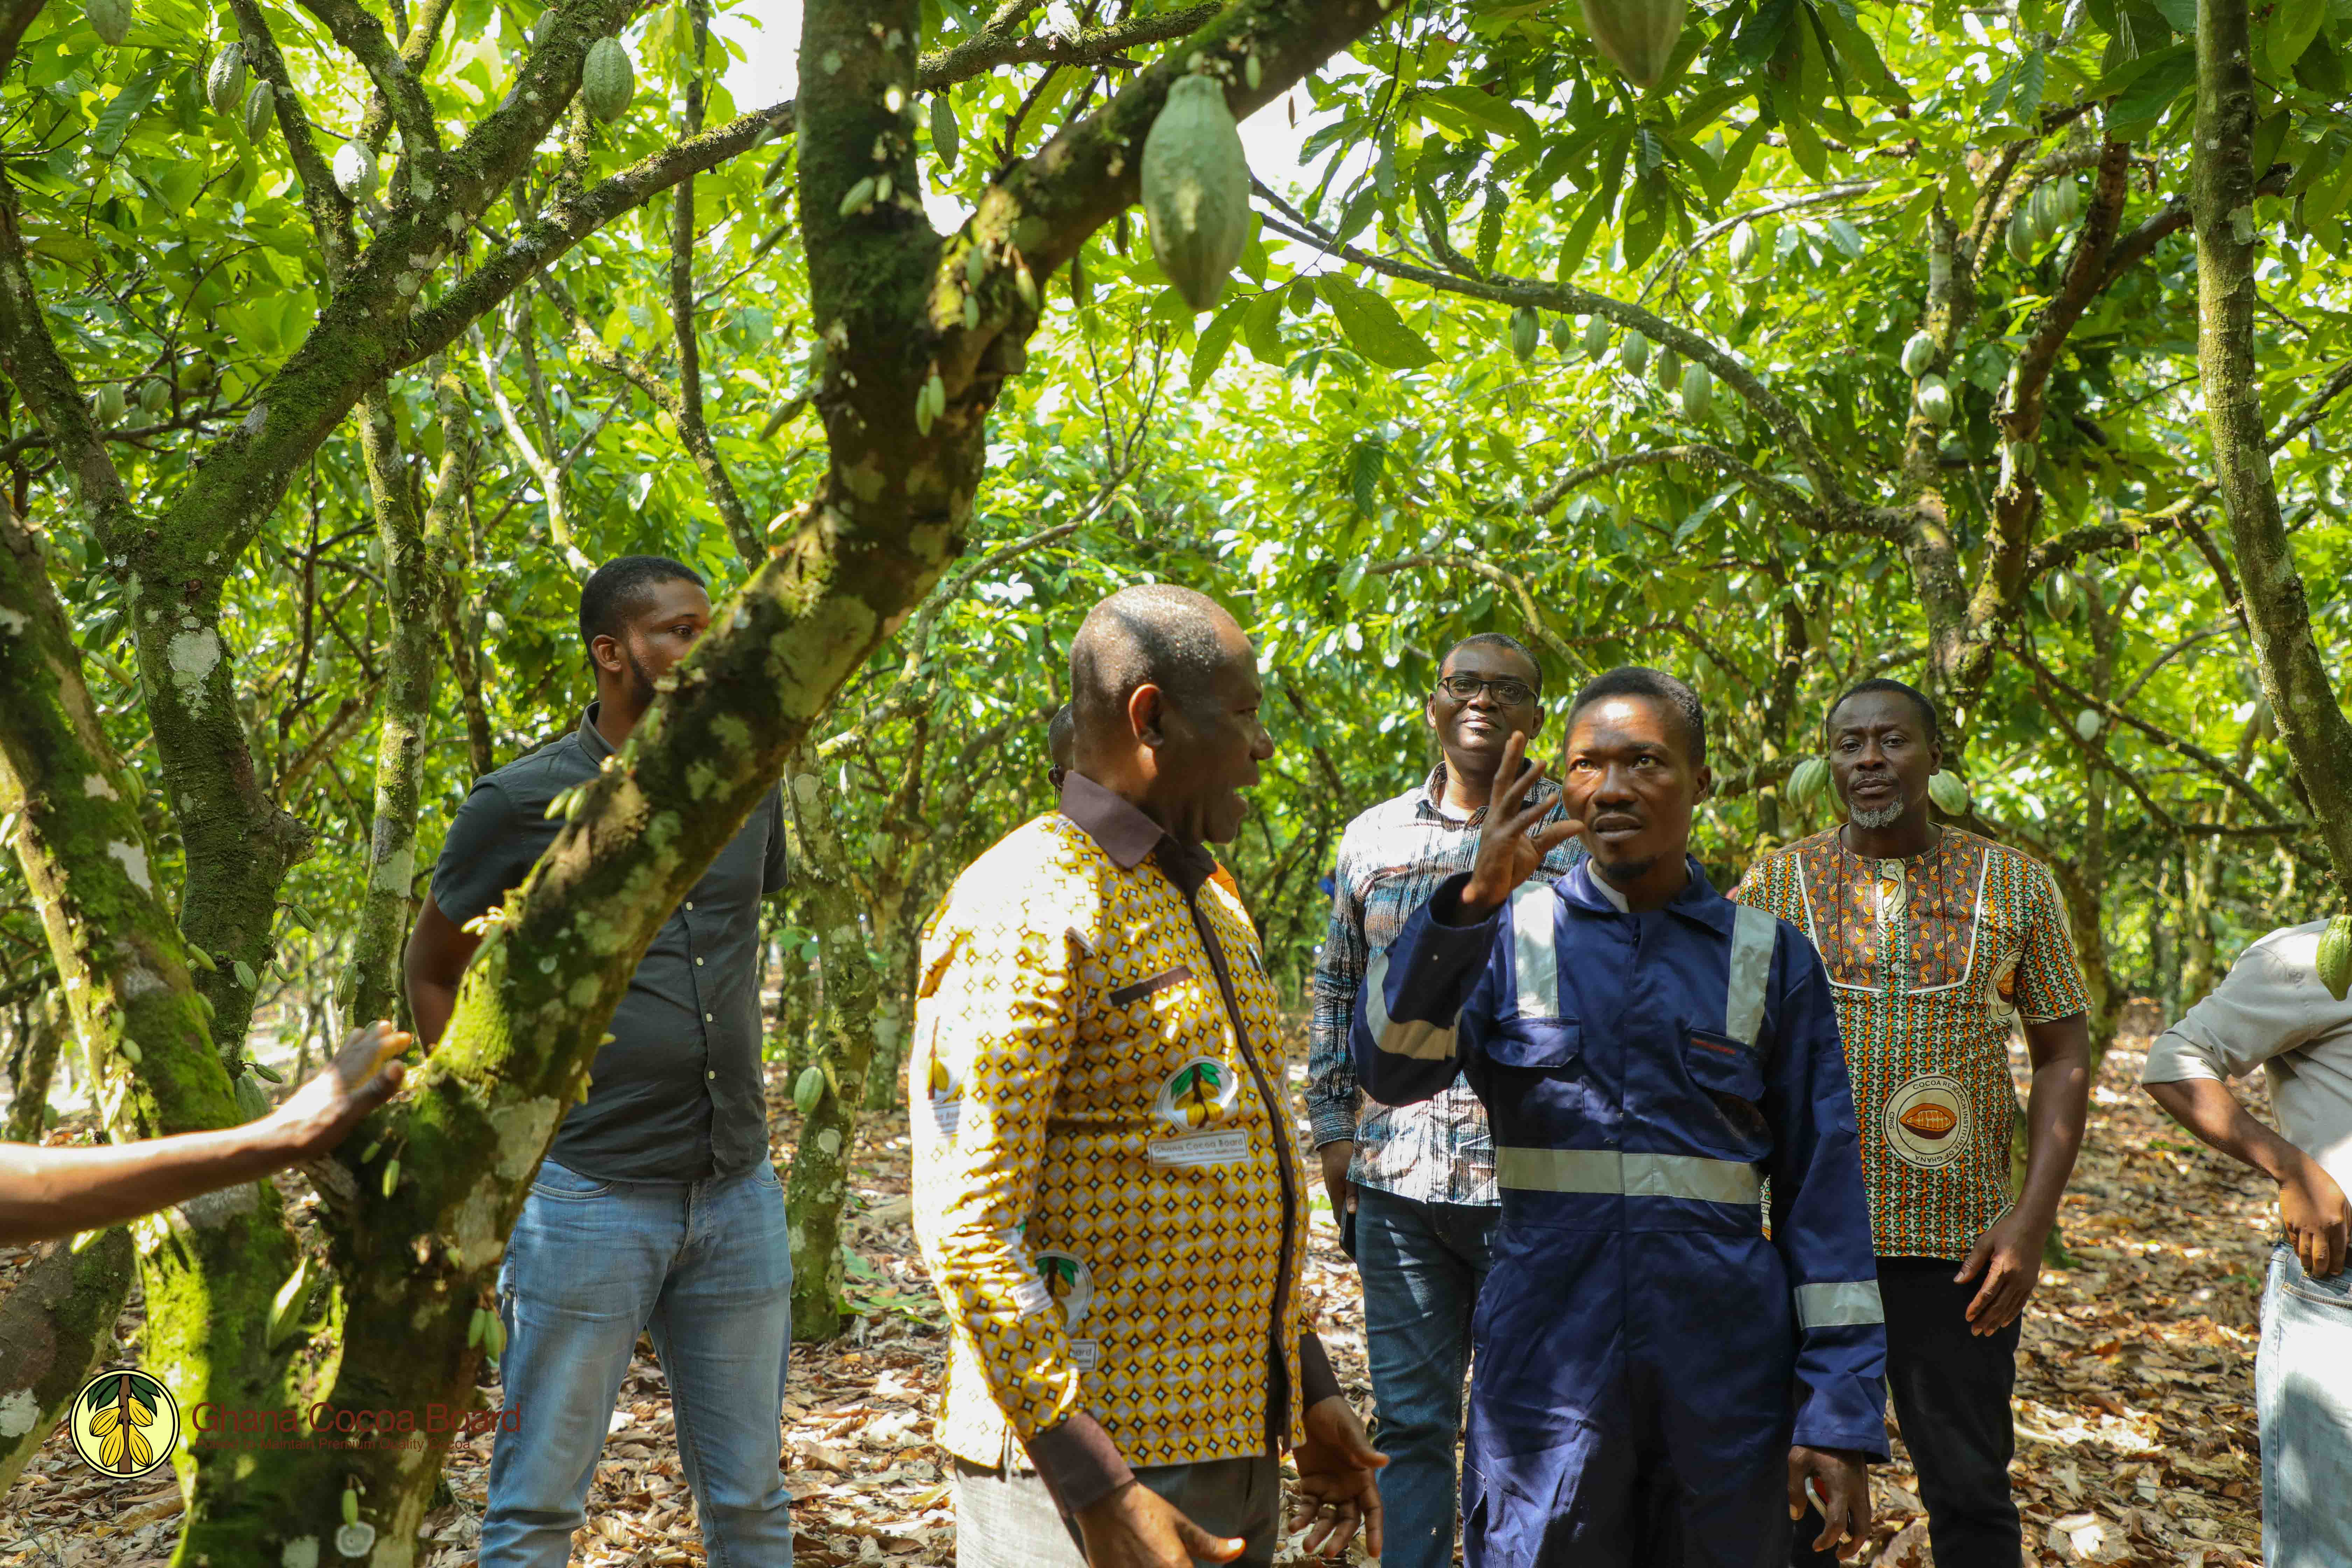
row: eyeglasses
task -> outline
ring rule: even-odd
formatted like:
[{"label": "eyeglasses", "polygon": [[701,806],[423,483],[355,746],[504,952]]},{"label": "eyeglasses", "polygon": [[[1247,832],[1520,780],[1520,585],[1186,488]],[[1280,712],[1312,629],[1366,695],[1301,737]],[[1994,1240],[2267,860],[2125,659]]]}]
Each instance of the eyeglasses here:
[{"label": "eyeglasses", "polygon": [[1482,689],[1491,691],[1496,700],[1507,707],[1522,705],[1532,701],[1537,695],[1536,689],[1514,678],[1484,679],[1465,675],[1444,677],[1437,684],[1450,696],[1458,701],[1466,702],[1475,698]]}]

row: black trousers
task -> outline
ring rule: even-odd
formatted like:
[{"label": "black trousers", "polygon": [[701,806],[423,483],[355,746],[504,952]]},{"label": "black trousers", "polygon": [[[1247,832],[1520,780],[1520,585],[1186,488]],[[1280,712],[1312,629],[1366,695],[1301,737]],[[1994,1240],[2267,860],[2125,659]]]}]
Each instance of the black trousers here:
[{"label": "black trousers", "polygon": [[[1971,1333],[1965,1314],[1983,1279],[1955,1284],[1958,1262],[1933,1258],[1882,1258],[1877,1260],[1888,1343],[1888,1383],[1897,1423],[1916,1470],[1937,1568],[2021,1568],[2021,1524],[2007,1473],[2015,1445],[2011,1406],[2020,1322],[1983,1338]],[[1811,1509],[1796,1530],[1790,1562],[1798,1568],[1832,1568],[1837,1558],[1811,1549],[1823,1524]]]}]

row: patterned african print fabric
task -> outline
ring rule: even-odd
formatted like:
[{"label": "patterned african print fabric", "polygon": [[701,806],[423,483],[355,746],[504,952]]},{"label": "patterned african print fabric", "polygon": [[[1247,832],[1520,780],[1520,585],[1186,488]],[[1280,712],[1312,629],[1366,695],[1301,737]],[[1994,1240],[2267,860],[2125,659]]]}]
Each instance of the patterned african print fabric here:
[{"label": "patterned african print fabric", "polygon": [[1911,859],[1868,859],[1851,853],[1835,827],[1758,860],[1731,897],[1791,921],[1809,932],[1829,973],[1862,1133],[1864,1173],[1877,1255],[1964,1258],[1979,1236],[2011,1206],[2010,1144],[2018,1106],[2007,1054],[2012,1026],[2063,1018],[2088,1006],[2063,901],[2045,867],[2018,850],[1947,826],[1937,847]]},{"label": "patterned african print fabric", "polygon": [[[917,1236],[952,1326],[949,1385],[939,1441],[952,1453],[985,1466],[1003,1462],[1007,1427],[1024,1441],[1083,1411],[1098,1422],[1135,1468],[1262,1454],[1267,1446],[1269,1348],[1279,1340],[1287,1388],[1298,1391],[1307,1187],[1282,1092],[1284,1062],[1254,1056],[1279,1037],[1276,994],[1262,971],[1249,918],[1218,881],[1202,883],[1197,902],[1225,958],[1246,1038],[1240,1038],[1185,897],[1150,855],[1127,868],[1066,816],[1055,813],[1017,828],[967,868],[926,931],[910,1065]],[[1288,1440],[1298,1440],[1300,1399],[1291,1398]],[[1284,1167],[1297,1200],[1286,1227]]]}]

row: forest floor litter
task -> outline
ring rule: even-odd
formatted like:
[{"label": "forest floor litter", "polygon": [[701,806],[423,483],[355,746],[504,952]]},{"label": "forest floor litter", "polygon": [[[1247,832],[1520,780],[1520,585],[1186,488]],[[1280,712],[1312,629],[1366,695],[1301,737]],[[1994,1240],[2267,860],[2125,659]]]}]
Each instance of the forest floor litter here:
[{"label": "forest floor litter", "polygon": [[[2046,1271],[2026,1321],[2014,1408],[2019,1447],[2015,1475],[2029,1546],[2037,1563],[2124,1563],[2235,1568],[2260,1563],[2260,1477],[2252,1386],[2260,1287],[2274,1223],[2269,1184],[2202,1147],[2164,1118],[2136,1085],[2155,1009],[2136,1005],[2095,1086],[2088,1141],[2061,1220],[2076,1267]],[[826,1346],[796,1346],[783,1423],[800,1568],[864,1563],[949,1564],[954,1560],[949,1458],[932,1442],[946,1338],[910,1230],[905,1113],[863,1119],[846,1236],[854,1332]],[[166,1476],[110,1483],[88,1469],[55,1434],[0,1504],[0,1568],[129,1568],[165,1563],[177,1541],[180,1496]],[[701,1563],[705,1555],[676,1447],[662,1371],[643,1341],[612,1421],[572,1561],[579,1568]],[[1358,1285],[1318,1194],[1308,1289],[1343,1384],[1360,1409],[1370,1410]],[[488,1434],[453,1443],[446,1471],[453,1499],[428,1519],[425,1568],[457,1568],[474,1560],[492,1440]],[[1864,1564],[1919,1568],[1931,1563],[1916,1479],[1898,1447],[1896,1464],[1873,1472],[1878,1521]],[[781,1063],[770,1068],[772,1124],[780,1163],[788,1163],[798,1124]],[[122,1363],[136,1362],[141,1312],[136,1292],[117,1332]],[[30,1253],[0,1248],[0,1291]],[[1304,1032],[1288,1040],[1293,1082],[1303,1079]]]}]

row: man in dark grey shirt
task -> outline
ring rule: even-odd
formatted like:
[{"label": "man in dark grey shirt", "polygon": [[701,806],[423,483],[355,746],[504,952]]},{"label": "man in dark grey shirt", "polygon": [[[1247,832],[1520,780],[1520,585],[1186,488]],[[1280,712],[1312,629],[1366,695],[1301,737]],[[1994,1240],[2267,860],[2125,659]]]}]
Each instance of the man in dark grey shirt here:
[{"label": "man in dark grey shirt", "polygon": [[[508,1245],[499,1290],[509,1340],[501,1365],[506,1404],[519,1420],[496,1437],[481,1540],[482,1568],[562,1568],[638,1333],[649,1329],[672,1390],[681,1451],[711,1561],[771,1567],[791,1562],[790,1495],[781,1482],[780,1409],[789,1336],[790,1248],[780,1185],[767,1150],[757,976],[758,905],[786,879],[781,795],[772,791],[670,916],[642,959],[593,1065],[589,1096],[563,1119]],[[445,1030],[463,972],[479,942],[478,922],[521,882],[563,826],[546,810],[557,795],[592,778],[635,730],[666,676],[709,625],[709,604],[698,574],[667,557],[627,556],[604,564],[583,585],[580,619],[598,691],[577,730],[477,782],[450,827],[406,955],[408,992],[419,1035],[430,1047]]]}]

